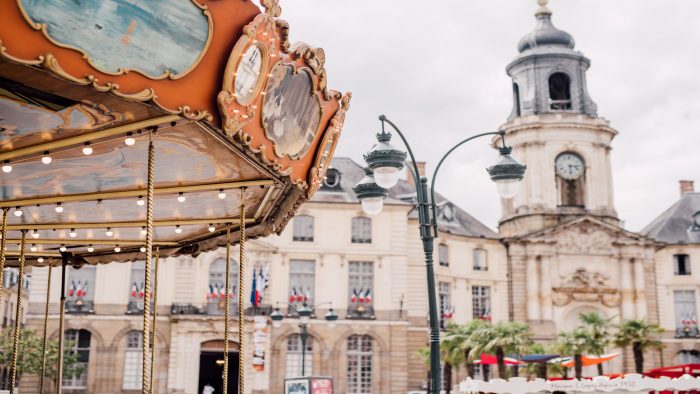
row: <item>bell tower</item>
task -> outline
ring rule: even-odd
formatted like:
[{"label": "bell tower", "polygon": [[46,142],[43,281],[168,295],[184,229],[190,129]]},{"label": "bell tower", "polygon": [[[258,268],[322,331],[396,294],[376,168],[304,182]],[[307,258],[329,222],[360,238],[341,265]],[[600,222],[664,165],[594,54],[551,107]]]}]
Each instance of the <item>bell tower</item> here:
[{"label": "bell tower", "polygon": [[598,117],[597,106],[589,96],[586,80],[586,72],[590,66],[590,60],[576,50],[574,38],[568,33],[558,29],[552,24],[552,13],[547,6],[547,0],[538,0],[539,7],[535,15],[537,24],[534,30],[521,39],[518,45],[519,54],[507,67],[507,73],[512,78],[513,108],[506,124],[501,127],[505,130],[508,144],[514,147],[514,156],[528,167],[520,192],[514,199],[503,201],[503,214],[499,225],[501,233],[506,236],[517,236],[553,226],[580,216],[591,215],[611,224],[618,225],[619,221],[614,209],[610,158],[611,142],[617,133],[604,118]]}]

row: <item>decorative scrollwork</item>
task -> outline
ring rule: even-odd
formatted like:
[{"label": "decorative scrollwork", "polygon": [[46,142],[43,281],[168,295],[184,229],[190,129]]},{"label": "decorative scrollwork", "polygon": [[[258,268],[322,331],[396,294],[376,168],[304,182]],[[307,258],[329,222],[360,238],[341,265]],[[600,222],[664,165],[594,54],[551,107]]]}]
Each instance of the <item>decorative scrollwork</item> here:
[{"label": "decorative scrollwork", "polygon": [[276,18],[280,16],[282,12],[282,10],[279,4],[279,0],[261,0],[261,5],[265,8],[265,12],[270,15]]}]

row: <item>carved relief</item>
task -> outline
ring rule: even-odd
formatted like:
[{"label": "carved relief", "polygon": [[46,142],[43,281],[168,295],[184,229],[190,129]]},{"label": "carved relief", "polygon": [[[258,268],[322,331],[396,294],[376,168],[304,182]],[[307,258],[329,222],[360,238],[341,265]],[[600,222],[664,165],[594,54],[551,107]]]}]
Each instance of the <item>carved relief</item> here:
[{"label": "carved relief", "polygon": [[574,272],[567,276],[562,276],[562,285],[558,287],[553,288],[554,292],[552,298],[554,305],[559,306],[565,306],[573,301],[586,302],[599,302],[608,307],[615,307],[619,305],[620,301],[620,296],[619,291],[609,285],[609,277],[601,273],[595,272],[589,272],[584,268],[579,268]]},{"label": "carved relief", "polygon": [[609,234],[596,227],[582,223],[582,224],[557,234],[557,242],[560,253],[577,254],[611,254],[614,250],[612,243],[612,239]]}]

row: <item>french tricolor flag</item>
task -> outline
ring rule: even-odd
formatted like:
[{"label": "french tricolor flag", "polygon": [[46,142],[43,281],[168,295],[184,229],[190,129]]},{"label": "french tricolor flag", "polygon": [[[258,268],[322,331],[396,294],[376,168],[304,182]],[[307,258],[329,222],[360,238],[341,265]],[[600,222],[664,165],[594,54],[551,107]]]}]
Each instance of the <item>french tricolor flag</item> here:
[{"label": "french tricolor flag", "polygon": [[297,291],[295,287],[294,286],[290,294],[289,298],[289,302],[291,303],[295,302],[297,295]]},{"label": "french tricolor flag", "polygon": [[371,290],[372,289],[368,288],[365,293],[364,299],[365,303],[369,303],[368,304],[372,302],[372,297]]},{"label": "french tricolor flag", "polygon": [[355,288],[352,289],[351,303],[356,303],[357,301],[358,296],[357,292]]}]

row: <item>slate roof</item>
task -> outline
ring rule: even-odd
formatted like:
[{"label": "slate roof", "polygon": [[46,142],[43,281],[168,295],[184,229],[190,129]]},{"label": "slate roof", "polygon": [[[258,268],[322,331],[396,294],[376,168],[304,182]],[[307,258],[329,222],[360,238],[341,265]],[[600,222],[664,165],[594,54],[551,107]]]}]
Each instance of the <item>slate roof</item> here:
[{"label": "slate roof", "polygon": [[[440,230],[453,234],[471,237],[495,239],[500,239],[499,234],[495,232],[462,209],[436,192],[436,198],[438,202],[438,222]],[[364,176],[363,167],[349,158],[343,157],[337,157],[332,159],[331,167],[340,173],[340,186],[330,189],[324,186],[314,195],[311,201],[331,203],[360,203],[351,188]],[[397,185],[391,189],[385,204],[398,204],[415,205],[415,190],[411,182],[401,179]],[[442,208],[446,205],[450,205],[453,209],[454,214],[452,220],[447,220],[442,213]],[[419,218],[415,206],[409,213],[409,218],[415,219]]]},{"label": "slate roof", "polygon": [[692,225],[694,212],[700,211],[700,193],[694,192],[684,194],[679,200],[642,230],[641,233],[646,236],[661,242],[670,243],[698,243],[698,239],[690,240],[688,230]]}]

